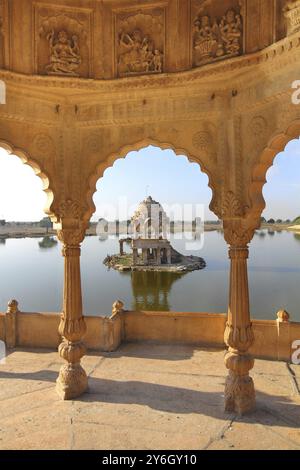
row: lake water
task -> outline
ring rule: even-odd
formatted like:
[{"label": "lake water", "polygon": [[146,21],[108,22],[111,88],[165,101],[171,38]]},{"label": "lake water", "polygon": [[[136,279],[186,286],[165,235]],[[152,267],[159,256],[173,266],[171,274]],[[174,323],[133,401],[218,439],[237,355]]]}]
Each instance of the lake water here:
[{"label": "lake water", "polygon": [[[82,280],[84,311],[85,315],[110,315],[112,302],[120,298],[125,304],[125,309],[167,310],[197,312],[223,312],[227,311],[228,291],[228,276],[229,264],[226,245],[220,232],[206,232],[202,249],[190,251],[186,246],[186,240],[172,240],[172,246],[183,253],[202,256],[207,264],[206,269],[185,274],[165,273],[128,272],[124,273],[107,269],[102,262],[106,255],[118,252],[118,240],[114,239],[101,240],[97,237],[87,237],[82,245]],[[63,262],[60,244],[47,248],[40,248],[40,238],[0,240],[0,310],[5,311],[8,299],[14,298],[18,299],[21,311],[57,311],[61,310],[63,277]],[[252,317],[263,319],[275,319],[277,310],[284,307],[291,315],[292,320],[300,322],[300,236],[286,231],[270,233],[260,230],[255,236],[250,248],[249,275]]]}]

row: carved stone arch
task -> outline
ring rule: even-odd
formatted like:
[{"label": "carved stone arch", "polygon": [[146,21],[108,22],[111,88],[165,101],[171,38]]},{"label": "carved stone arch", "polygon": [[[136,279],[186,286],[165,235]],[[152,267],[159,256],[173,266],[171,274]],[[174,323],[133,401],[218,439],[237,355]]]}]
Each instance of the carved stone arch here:
[{"label": "carved stone arch", "polygon": [[258,160],[252,169],[251,178],[249,189],[249,197],[251,205],[249,211],[249,217],[258,220],[260,220],[261,215],[266,206],[266,205],[263,195],[263,188],[267,181],[266,176],[268,171],[272,166],[276,157],[280,152],[284,151],[288,143],[292,140],[299,138],[300,134],[300,118],[292,122],[286,129],[285,131],[277,134],[271,138],[266,148],[262,152]]},{"label": "carved stone arch", "polygon": [[42,180],[43,186],[43,190],[46,194],[47,198],[46,200],[46,204],[44,208],[44,212],[50,217],[53,222],[57,222],[57,218],[53,208],[55,197],[55,193],[53,189],[52,182],[50,177],[36,160],[32,159],[26,151],[17,147],[15,147],[10,143],[4,140],[0,140],[0,147],[7,151],[8,154],[12,154],[17,156],[23,163],[31,167],[36,175]]},{"label": "carved stone arch", "polygon": [[210,210],[216,214],[219,218],[219,212],[216,200],[220,200],[220,196],[218,193],[219,188],[217,186],[215,182],[215,178],[211,171],[208,170],[199,157],[187,150],[176,146],[168,142],[164,142],[151,138],[146,138],[131,144],[127,144],[121,147],[117,150],[107,155],[104,160],[97,164],[95,169],[88,179],[88,187],[86,196],[86,200],[88,209],[83,219],[87,222],[95,211],[95,206],[93,200],[93,195],[95,194],[97,181],[102,177],[106,169],[113,166],[116,161],[121,158],[125,158],[130,151],[138,151],[151,145],[159,148],[163,150],[172,150],[177,156],[185,156],[189,162],[198,164],[201,172],[205,174],[208,178],[208,186],[212,192],[212,198],[210,204]]}]

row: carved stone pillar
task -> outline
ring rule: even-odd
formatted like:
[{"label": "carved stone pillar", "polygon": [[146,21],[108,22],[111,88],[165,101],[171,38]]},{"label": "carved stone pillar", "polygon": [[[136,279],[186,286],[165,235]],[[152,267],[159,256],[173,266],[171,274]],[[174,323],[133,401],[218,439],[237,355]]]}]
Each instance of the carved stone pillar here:
[{"label": "carved stone pillar", "polygon": [[167,264],[171,264],[172,260],[171,253],[171,248],[168,248],[167,251]]},{"label": "carved stone pillar", "polygon": [[136,265],[137,264],[138,256],[138,251],[135,247],[133,250],[133,265]]},{"label": "carved stone pillar", "polygon": [[64,278],[63,311],[59,328],[59,333],[64,338],[58,349],[61,357],[68,362],[61,367],[56,387],[58,393],[64,400],[76,398],[86,391],[88,383],[86,374],[80,363],[81,358],[85,355],[86,350],[81,340],[86,332],[86,327],[82,311],[81,277],[80,272],[80,244],[84,237],[84,230],[68,228],[58,230],[58,237],[63,244],[62,253],[64,257]]},{"label": "carved stone pillar", "polygon": [[250,316],[247,262],[249,252],[248,245],[253,235],[253,231],[246,230],[243,232],[241,225],[235,221],[226,221],[224,224],[224,230],[226,241],[230,244],[229,255],[231,264],[230,269],[230,284],[228,317],[224,337],[228,350],[225,356],[225,364],[229,371],[225,385],[225,407],[226,411],[243,414],[252,410],[255,406],[255,393],[253,380],[249,375],[249,371],[254,367],[254,360],[248,353],[249,348],[254,343],[254,338]]},{"label": "carved stone pillar", "polygon": [[142,251],[142,255],[143,265],[147,265],[148,263],[148,250],[145,248],[143,248]]}]

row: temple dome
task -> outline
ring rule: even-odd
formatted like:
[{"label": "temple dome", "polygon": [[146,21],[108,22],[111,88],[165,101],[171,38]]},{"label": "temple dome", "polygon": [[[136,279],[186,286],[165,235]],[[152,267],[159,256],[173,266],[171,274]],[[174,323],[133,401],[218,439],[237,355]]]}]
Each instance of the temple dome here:
[{"label": "temple dome", "polygon": [[163,207],[160,203],[156,201],[150,196],[149,196],[140,202],[137,209],[134,213],[131,219],[134,225],[135,230],[138,234],[144,238],[157,238],[161,237],[166,238],[167,226],[169,219]]}]

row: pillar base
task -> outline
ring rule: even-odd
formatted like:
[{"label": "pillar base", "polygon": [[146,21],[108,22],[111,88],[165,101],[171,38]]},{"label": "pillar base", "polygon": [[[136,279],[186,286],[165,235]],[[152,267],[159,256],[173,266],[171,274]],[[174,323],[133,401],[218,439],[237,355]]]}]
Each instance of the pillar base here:
[{"label": "pillar base", "polygon": [[225,411],[230,412],[234,412],[240,415],[243,415],[252,411],[255,409],[255,393],[254,384],[252,379],[249,375],[245,375],[239,376],[230,371],[226,379],[225,386]]},{"label": "pillar base", "polygon": [[88,379],[86,373],[80,364],[68,364],[61,367],[56,383],[56,391],[60,397],[64,400],[68,400],[76,398],[80,396],[87,391],[88,385]]}]

